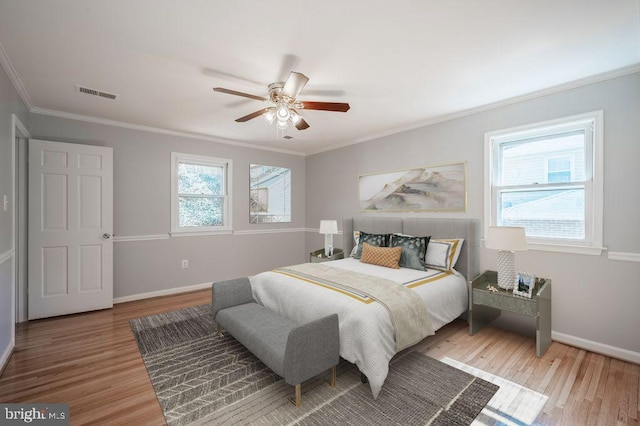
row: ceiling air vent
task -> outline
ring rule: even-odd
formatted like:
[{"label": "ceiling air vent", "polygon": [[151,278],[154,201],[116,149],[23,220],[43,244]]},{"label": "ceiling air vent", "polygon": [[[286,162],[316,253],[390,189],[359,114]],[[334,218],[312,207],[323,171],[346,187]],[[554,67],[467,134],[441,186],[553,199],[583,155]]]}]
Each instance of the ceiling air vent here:
[{"label": "ceiling air vent", "polygon": [[105,98],[113,100],[117,99],[118,95],[103,91],[86,87],[78,85],[76,85],[77,90],[81,93],[83,93],[91,95]]},{"label": "ceiling air vent", "polygon": [[284,139],[293,139],[293,137],[288,135],[283,136]]}]

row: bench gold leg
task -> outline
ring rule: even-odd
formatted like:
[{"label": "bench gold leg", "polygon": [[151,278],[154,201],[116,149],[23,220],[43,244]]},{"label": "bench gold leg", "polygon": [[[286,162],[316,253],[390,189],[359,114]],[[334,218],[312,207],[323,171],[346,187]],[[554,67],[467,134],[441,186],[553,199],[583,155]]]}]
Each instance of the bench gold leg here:
[{"label": "bench gold leg", "polygon": [[336,385],[336,375],[337,369],[335,365],[331,370],[331,377],[329,385],[332,387],[335,387]]},{"label": "bench gold leg", "polygon": [[301,405],[301,384],[297,384],[296,386],[295,384],[295,399],[291,398],[289,398],[290,402],[296,406],[296,407],[300,407]]}]

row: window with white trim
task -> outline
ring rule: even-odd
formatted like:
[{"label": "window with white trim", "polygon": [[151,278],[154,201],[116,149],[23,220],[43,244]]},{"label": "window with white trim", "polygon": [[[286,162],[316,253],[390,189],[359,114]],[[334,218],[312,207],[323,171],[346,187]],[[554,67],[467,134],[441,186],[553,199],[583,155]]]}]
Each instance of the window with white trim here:
[{"label": "window with white trim", "polygon": [[186,235],[196,235],[220,233],[227,233],[231,231],[231,182],[232,160],[219,158],[171,152],[171,199],[172,203],[171,220],[171,234],[177,236]]},{"label": "window with white trim", "polygon": [[602,185],[602,111],[590,113],[506,130],[492,132],[485,134],[487,205],[485,216],[485,226],[521,226],[525,228],[528,243],[539,249],[557,250],[559,246],[564,246],[566,251],[581,252],[599,254],[602,244],[603,210]]}]

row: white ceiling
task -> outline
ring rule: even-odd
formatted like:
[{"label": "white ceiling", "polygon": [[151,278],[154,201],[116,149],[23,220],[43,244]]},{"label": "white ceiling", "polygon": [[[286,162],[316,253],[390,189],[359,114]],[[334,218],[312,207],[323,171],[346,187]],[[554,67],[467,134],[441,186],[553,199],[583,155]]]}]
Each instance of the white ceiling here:
[{"label": "white ceiling", "polygon": [[[418,0],[414,1],[352,0],[307,1],[209,0],[0,0],[0,47],[4,49],[4,63],[32,111],[61,115],[77,115],[192,134],[307,154],[410,128],[436,119],[549,88],[640,64],[640,0]],[[211,91],[217,86],[264,96],[269,83],[286,78],[291,69],[306,74],[311,80],[298,99],[350,103],[352,109],[346,113],[302,111],[311,128],[303,131],[289,130],[294,139],[278,139],[275,128],[260,117],[243,124],[233,120],[264,107],[260,102]],[[78,93],[74,87],[78,84],[120,95],[113,101]]]}]

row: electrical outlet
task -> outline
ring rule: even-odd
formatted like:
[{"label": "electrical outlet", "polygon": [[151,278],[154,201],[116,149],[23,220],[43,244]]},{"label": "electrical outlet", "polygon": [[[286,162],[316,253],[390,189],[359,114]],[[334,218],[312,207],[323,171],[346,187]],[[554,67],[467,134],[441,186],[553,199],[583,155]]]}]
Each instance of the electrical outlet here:
[{"label": "electrical outlet", "polygon": [[187,259],[183,259],[181,263],[181,265],[183,269],[188,268],[189,264],[188,260]]},{"label": "electrical outlet", "polygon": [[6,211],[8,210],[8,206],[9,202],[8,200],[8,196],[5,194],[3,197],[3,210]]}]

